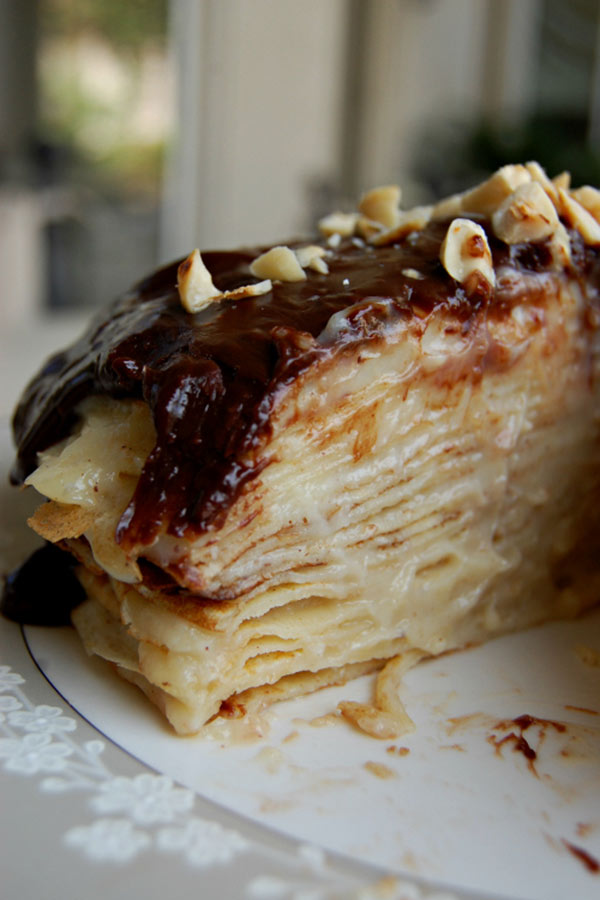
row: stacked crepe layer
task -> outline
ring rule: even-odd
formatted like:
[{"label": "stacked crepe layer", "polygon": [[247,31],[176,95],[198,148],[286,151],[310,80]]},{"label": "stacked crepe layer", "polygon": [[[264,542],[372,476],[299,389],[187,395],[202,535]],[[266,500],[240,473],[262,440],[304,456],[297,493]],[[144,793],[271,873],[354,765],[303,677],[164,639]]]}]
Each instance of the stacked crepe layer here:
[{"label": "stacked crepe layer", "polygon": [[317,361],[282,392],[272,415],[271,432],[258,451],[267,465],[248,483],[219,525],[185,539],[162,532],[151,545],[126,551],[115,542],[115,530],[155,438],[151,416],[142,401],[95,397],[83,402],[78,432],[40,456],[40,466],[28,481],[49,499],[31,524],[48,538],[65,543],[79,558],[88,599],[72,616],[87,649],[114,663],[158,704],[179,733],[195,732],[218,713],[244,712],[247,698],[269,700],[336,683],[400,655],[434,655],[553,618],[575,615],[598,600],[600,589],[597,540],[600,452],[598,437],[600,340],[588,323],[588,301],[578,282],[562,272],[523,275],[516,288],[519,299],[507,313],[489,317],[484,308],[466,330],[449,309],[401,321],[369,343]]}]

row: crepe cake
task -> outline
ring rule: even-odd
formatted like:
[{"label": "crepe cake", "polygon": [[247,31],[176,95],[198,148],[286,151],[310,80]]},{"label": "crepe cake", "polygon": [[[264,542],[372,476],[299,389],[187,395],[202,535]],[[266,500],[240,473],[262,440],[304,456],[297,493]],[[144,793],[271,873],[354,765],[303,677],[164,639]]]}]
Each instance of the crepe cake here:
[{"label": "crepe cake", "polygon": [[331,214],[321,221],[318,239],[279,246],[192,254],[150,276],[106,310],[75,345],[51,358],[26,389],[13,421],[18,453],[12,480],[34,486],[47,499],[29,522],[39,534],[74,554],[87,598],[71,615],[85,646],[147,692],[180,734],[195,733],[216,716],[245,716],[254,708],[378,669],[372,704],[340,703],[341,714],[364,730],[387,739],[411,727],[397,691],[400,674],[417,661],[555,618],[576,616],[600,599],[599,285],[600,192],[588,186],[572,191],[567,173],[551,180],[537,163],[505,166],[474,189],[429,206],[401,209],[399,188],[389,185],[364,194],[356,212]]}]

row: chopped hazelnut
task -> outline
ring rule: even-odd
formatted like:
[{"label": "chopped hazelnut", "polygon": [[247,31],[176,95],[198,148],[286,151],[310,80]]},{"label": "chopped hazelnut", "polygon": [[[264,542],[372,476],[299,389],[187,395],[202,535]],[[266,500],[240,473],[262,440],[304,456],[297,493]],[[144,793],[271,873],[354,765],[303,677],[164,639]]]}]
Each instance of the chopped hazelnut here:
[{"label": "chopped hazelnut", "polygon": [[296,249],[295,253],[299,263],[302,268],[310,268],[322,274],[327,274],[329,271],[328,266],[324,258],[328,252],[322,247],[318,245],[308,245],[308,246]]},{"label": "chopped hazelnut", "polygon": [[492,258],[486,235],[481,225],[468,219],[462,218],[456,218],[451,223],[440,249],[440,259],[444,267],[450,276],[465,286],[468,291],[475,287],[480,287],[482,278],[488,286],[493,288],[495,284],[495,275],[493,267]]},{"label": "chopped hazelnut", "polygon": [[356,233],[366,240],[370,240],[384,231],[384,226],[381,224],[363,215],[359,215],[356,225]]},{"label": "chopped hazelnut", "polygon": [[388,229],[394,228],[398,220],[401,191],[400,187],[396,185],[389,185],[372,189],[363,195],[359,204],[359,212],[366,218]]},{"label": "chopped hazelnut", "polygon": [[431,217],[433,221],[454,218],[460,215],[462,208],[463,194],[458,193],[450,196],[440,201],[433,206]]},{"label": "chopped hazelnut", "polygon": [[382,245],[389,244],[401,239],[411,232],[421,230],[427,225],[430,220],[433,208],[430,206],[419,206],[410,210],[400,211],[395,227],[371,238],[371,243],[378,245]]},{"label": "chopped hazelnut", "polygon": [[193,314],[198,312],[215,302],[219,302],[225,299],[236,300],[263,294],[271,290],[272,284],[269,279],[239,287],[234,290],[222,292],[215,287],[209,272],[205,266],[197,248],[181,263],[178,269],[178,288],[182,304],[187,311]]},{"label": "chopped hazelnut", "polygon": [[541,241],[551,236],[558,229],[559,221],[555,207],[542,186],[537,181],[521,184],[492,214],[492,224],[495,235],[508,244]]},{"label": "chopped hazelnut", "polygon": [[550,243],[550,247],[554,262],[556,268],[561,268],[569,264],[571,257],[570,243],[568,234],[563,224],[559,222],[551,237]]},{"label": "chopped hazelnut", "polygon": [[567,191],[569,190],[571,182],[571,175],[567,170],[552,178],[552,182],[557,189],[561,188]]},{"label": "chopped hazelnut", "polygon": [[216,299],[223,300],[221,299],[234,300],[243,299],[247,297],[258,296],[269,292],[272,288],[272,283],[270,279],[266,279],[258,282],[242,286],[234,290],[226,291],[219,295]]},{"label": "chopped hazelnut", "polygon": [[359,217],[357,213],[344,213],[339,211],[330,214],[321,219],[318,224],[320,232],[326,237],[337,235],[344,237],[350,237],[355,233],[357,221]]},{"label": "chopped hazelnut", "polygon": [[569,225],[579,231],[586,243],[590,245],[596,245],[600,244],[600,225],[591,213],[580,203],[562,188],[558,188],[559,199],[561,204],[562,212]]},{"label": "chopped hazelnut", "polygon": [[477,213],[490,216],[519,186],[531,181],[531,176],[524,165],[506,165],[493,174],[490,178],[471,190],[462,195],[461,209],[466,212]]},{"label": "chopped hazelnut", "polygon": [[585,185],[575,190],[571,191],[571,196],[594,217],[597,222],[600,222],[600,191],[597,189],[588,185]]},{"label": "chopped hazelnut", "polygon": [[286,246],[277,246],[268,250],[255,259],[250,267],[250,271],[257,277],[289,282],[301,281],[306,279],[306,275],[294,251]]},{"label": "chopped hazelnut", "polygon": [[213,283],[212,278],[201,257],[199,250],[195,249],[178,267],[178,289],[182,305],[189,313],[196,313],[211,303],[220,293]]},{"label": "chopped hazelnut", "polygon": [[550,179],[541,165],[535,161],[531,161],[526,164],[526,169],[530,174],[532,181],[539,183],[556,207],[558,203],[558,192],[556,184]]}]

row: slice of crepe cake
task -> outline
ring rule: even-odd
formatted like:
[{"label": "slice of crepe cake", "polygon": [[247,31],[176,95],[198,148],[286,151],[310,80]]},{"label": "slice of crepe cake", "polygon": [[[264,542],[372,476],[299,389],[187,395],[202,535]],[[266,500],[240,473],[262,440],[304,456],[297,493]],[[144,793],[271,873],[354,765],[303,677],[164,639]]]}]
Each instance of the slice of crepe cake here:
[{"label": "slice of crepe cake", "polygon": [[344,715],[375,736],[391,737],[411,726],[396,694],[400,674],[416,661],[555,618],[575,616],[600,599],[599,194],[589,186],[573,192],[565,175],[553,181],[534,164],[504,167],[475,189],[428,207],[402,211],[397,187],[380,188],[364,196],[357,212],[324,218],[318,241],[190,256],[143,281],[96,320],[78,343],[51,360],[29,386],[14,417],[19,456],[14,475],[48,498],[30,522],[39,533],[75,553],[88,598],[72,615],[87,650],[106,658],[147,693],[180,733],[193,733],[217,715],[240,715],[257,705],[336,683],[375,668],[381,669],[372,706],[341,704]]}]

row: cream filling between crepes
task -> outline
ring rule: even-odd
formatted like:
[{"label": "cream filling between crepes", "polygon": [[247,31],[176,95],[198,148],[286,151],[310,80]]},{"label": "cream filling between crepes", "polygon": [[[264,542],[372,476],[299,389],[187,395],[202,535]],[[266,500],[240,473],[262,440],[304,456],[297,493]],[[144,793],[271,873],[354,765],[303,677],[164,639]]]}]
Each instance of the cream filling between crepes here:
[{"label": "cream filling between crepes", "polygon": [[[82,533],[109,580],[88,570],[81,575],[91,598],[73,617],[87,647],[132,673],[181,733],[197,731],[230,697],[293,676],[311,681],[308,674],[411,652],[433,655],[555,617],[573,615],[598,600],[599,572],[572,555],[599,519],[589,500],[598,492],[599,451],[597,437],[598,401],[590,391],[590,364],[598,375],[598,352],[589,360],[579,334],[581,295],[565,289],[560,297],[548,299],[539,329],[529,308],[486,327],[511,350],[508,368],[475,377],[439,378],[447,366],[469,356],[469,341],[443,355],[435,322],[420,335],[404,334],[369,356],[346,361],[332,384],[330,372],[314,373],[278,414],[268,451],[273,460],[232,507],[223,526],[188,542],[163,537],[138,551],[156,564],[176,567],[187,588],[215,598],[210,601],[186,593],[186,604],[136,584],[138,565],[114,543],[114,530],[155,438],[147,409],[138,402],[95,398],[82,405],[83,424],[78,434],[40,456],[40,466],[27,481],[57,504],[93,513]],[[79,537],[73,532],[54,539]]]},{"label": "cream filling between crepes", "polygon": [[146,459],[155,444],[155,432],[149,408],[142,401],[116,400],[105,397],[89,397],[78,408],[80,425],[74,434],[38,455],[38,467],[25,482],[58,506],[47,505],[39,510],[29,523],[43,536],[52,541],[84,536],[88,541],[97,564],[106,572],[126,582],[139,581],[141,577],[137,561],[116,543],[115,534],[118,522],[132,495]]}]

